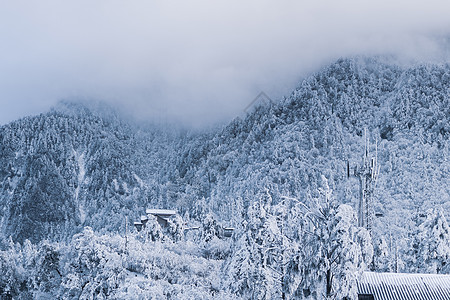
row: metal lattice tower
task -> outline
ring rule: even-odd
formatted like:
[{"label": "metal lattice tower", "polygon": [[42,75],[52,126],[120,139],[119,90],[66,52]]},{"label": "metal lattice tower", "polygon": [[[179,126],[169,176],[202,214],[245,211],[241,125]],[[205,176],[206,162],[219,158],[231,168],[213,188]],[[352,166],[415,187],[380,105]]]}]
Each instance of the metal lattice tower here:
[{"label": "metal lattice tower", "polygon": [[[377,160],[377,146],[375,143],[375,156],[371,157],[369,148],[370,148],[369,138],[367,136],[367,131],[365,128],[364,133],[364,152],[360,166],[355,166],[354,173],[353,175],[358,178],[360,194],[358,208],[358,226],[366,228],[371,233],[374,215],[374,210],[373,206],[374,198],[374,193],[380,169]],[[348,176],[350,176],[349,164],[348,166]]]}]

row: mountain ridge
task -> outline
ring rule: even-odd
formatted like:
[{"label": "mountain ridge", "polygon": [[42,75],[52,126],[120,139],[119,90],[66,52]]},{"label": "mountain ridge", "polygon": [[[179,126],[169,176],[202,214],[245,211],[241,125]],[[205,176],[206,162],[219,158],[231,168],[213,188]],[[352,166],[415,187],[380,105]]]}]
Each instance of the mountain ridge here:
[{"label": "mountain ridge", "polygon": [[[406,166],[417,163],[408,152],[398,148],[398,141],[411,147],[434,153],[436,161],[429,164],[425,168],[435,167],[442,199],[437,194],[429,192],[436,203],[450,207],[449,192],[444,186],[449,173],[445,156],[448,151],[449,122],[450,64],[430,64],[405,67],[386,63],[374,58],[342,59],[305,79],[290,95],[279,102],[260,105],[250,114],[236,119],[219,129],[208,132],[197,132],[162,130],[158,127],[138,127],[130,125],[111,110],[100,105],[93,109],[75,103],[65,102],[48,113],[22,119],[0,127],[1,155],[0,182],[2,213],[1,231],[4,238],[12,234],[19,242],[28,239],[35,241],[53,236],[70,236],[87,224],[100,231],[118,230],[124,226],[124,215],[135,219],[148,205],[179,209],[182,214],[187,212],[196,219],[210,210],[233,224],[240,224],[242,212],[263,189],[269,189],[276,203],[282,195],[295,197],[306,202],[311,201],[323,174],[327,177],[341,201],[355,205],[357,190],[344,176],[346,161],[356,165],[361,155],[363,129],[367,128],[373,143],[378,143],[385,176],[394,176],[396,171],[385,169],[391,158],[393,149],[403,155],[400,167],[405,168],[410,176],[416,177]],[[383,192],[377,205],[382,207],[392,199],[407,192],[400,189],[391,192]],[[37,204],[45,209],[37,216],[32,216]],[[207,207],[199,208],[198,204],[203,198]],[[385,188],[389,180],[381,179]],[[86,169],[81,176],[81,165]]]}]

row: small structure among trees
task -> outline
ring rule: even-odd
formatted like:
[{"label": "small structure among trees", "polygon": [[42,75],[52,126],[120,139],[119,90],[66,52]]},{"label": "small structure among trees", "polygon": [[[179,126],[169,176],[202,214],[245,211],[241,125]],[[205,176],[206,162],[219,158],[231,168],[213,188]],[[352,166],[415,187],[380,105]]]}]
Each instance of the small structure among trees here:
[{"label": "small structure among trees", "polygon": [[151,216],[149,215],[156,217],[157,222],[163,227],[163,228],[168,226],[168,219],[175,216],[176,215],[176,211],[175,210],[161,209],[146,209],[146,212],[147,216]]},{"label": "small structure among trees", "polygon": [[146,209],[146,215],[144,215],[140,217],[140,221],[134,222],[134,225],[137,230],[137,231],[141,231],[145,227],[148,222],[150,217],[154,217],[158,223],[162,228],[166,228],[168,226],[168,222],[169,218],[173,217],[176,215],[176,211],[174,210],[160,209]]},{"label": "small structure among trees", "polygon": [[225,237],[231,237],[235,229],[231,227],[222,227],[222,236]]},{"label": "small structure among trees", "polygon": [[[181,225],[188,225],[182,221],[182,219],[175,210],[161,209],[146,209],[146,215],[140,216],[140,221],[134,222],[135,229],[139,232],[145,229],[152,231],[157,231],[166,230],[173,231],[174,224],[178,224],[175,227],[179,227]],[[202,232],[206,241],[210,241],[214,235],[220,238],[228,238],[232,236],[234,231],[234,227],[227,227],[219,224],[211,214],[207,214],[203,220]],[[200,230],[200,226],[195,226],[187,227],[183,226],[183,231]]]}]

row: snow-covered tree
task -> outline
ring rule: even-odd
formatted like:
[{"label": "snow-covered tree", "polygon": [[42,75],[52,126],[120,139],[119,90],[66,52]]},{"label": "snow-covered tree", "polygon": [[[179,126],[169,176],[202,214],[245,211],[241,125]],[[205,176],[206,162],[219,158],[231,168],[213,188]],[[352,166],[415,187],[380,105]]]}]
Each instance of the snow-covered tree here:
[{"label": "snow-covered tree", "polygon": [[158,223],[157,218],[157,217],[152,215],[148,215],[148,221],[146,222],[144,230],[142,232],[143,237],[144,235],[144,239],[148,239],[150,241],[162,241],[164,238],[164,234],[160,224]]},{"label": "snow-covered tree", "polygon": [[81,233],[74,235],[69,247],[66,260],[66,273],[61,285],[62,298],[94,299],[106,299],[114,290],[123,279],[125,270],[122,265],[121,248],[123,244],[122,238],[115,236],[97,236],[90,227],[85,227]]},{"label": "snow-covered tree", "polygon": [[431,273],[450,273],[450,229],[446,219],[442,208],[437,209],[432,209],[428,210],[426,219],[419,227],[416,237],[416,263],[420,270]]},{"label": "snow-covered tree", "polygon": [[219,236],[220,232],[218,223],[216,217],[211,213],[207,213],[202,221],[202,240],[207,243],[213,239],[215,237]]},{"label": "snow-covered tree", "polygon": [[60,262],[61,253],[56,249],[55,245],[49,243],[45,241],[41,243],[37,253],[36,252],[37,258],[36,265],[35,267],[37,271],[35,275],[35,284],[39,286],[39,289],[45,292],[50,292],[55,290],[59,287],[62,278]]},{"label": "snow-covered tree", "polygon": [[244,298],[259,299],[276,299],[281,297],[281,276],[279,267],[281,262],[281,245],[280,232],[278,227],[276,218],[270,212],[272,200],[270,194],[266,191],[248,208],[248,220],[245,227],[244,232],[237,242],[232,256],[227,266],[227,271],[228,275],[227,284],[229,284],[231,292],[235,293]]},{"label": "snow-covered tree", "polygon": [[392,260],[391,253],[390,253],[388,245],[384,237],[380,237],[376,243],[375,242],[374,249],[373,266],[375,271],[382,272],[392,272],[393,270]]},{"label": "snow-covered tree", "polygon": [[24,277],[18,269],[14,262],[13,253],[10,251],[0,251],[0,298],[5,299],[13,299],[18,297],[22,283],[26,282]]},{"label": "snow-covered tree", "polygon": [[176,214],[173,218],[168,220],[168,226],[167,231],[166,229],[168,235],[173,242],[178,242],[182,240],[184,236],[184,223],[182,217]]},{"label": "snow-covered tree", "polygon": [[357,293],[357,278],[372,260],[373,252],[370,235],[365,229],[357,227],[355,210],[348,205],[343,204],[339,205],[331,199],[331,191],[326,183],[322,201],[318,201],[317,207],[308,208],[305,217],[302,254],[302,260],[303,280],[300,287],[306,298],[311,297],[315,299],[356,299]]}]

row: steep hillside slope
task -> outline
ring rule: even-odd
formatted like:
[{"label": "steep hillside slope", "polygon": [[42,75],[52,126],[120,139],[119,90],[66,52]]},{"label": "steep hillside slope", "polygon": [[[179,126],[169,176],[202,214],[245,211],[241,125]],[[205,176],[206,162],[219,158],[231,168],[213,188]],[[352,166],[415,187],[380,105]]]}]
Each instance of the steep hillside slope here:
[{"label": "steep hillside slope", "polygon": [[381,173],[376,192],[376,210],[385,216],[377,221],[382,232],[393,231],[405,236],[416,224],[418,215],[423,215],[427,208],[440,205],[450,212],[450,165],[448,160],[450,125],[450,65],[421,65],[402,67],[375,59],[343,59],[303,81],[289,97],[278,103],[262,106],[243,119],[237,119],[199,147],[185,146],[184,155],[179,167],[183,181],[199,193],[196,199],[207,196],[211,209],[221,213],[223,218],[233,219],[236,224],[240,223],[240,211],[258,196],[267,187],[276,203],[283,196],[292,196],[306,203],[315,198],[321,175],[325,175],[331,182],[335,194],[339,201],[352,204],[355,208],[359,193],[357,179],[347,178],[346,166],[348,160],[352,168],[360,163],[364,150],[364,127],[369,133],[370,149],[374,155],[376,143]]},{"label": "steep hillside slope", "polygon": [[123,223],[123,217],[127,210],[134,210],[144,205],[143,188],[132,168],[134,151],[133,133],[128,126],[111,117],[106,118],[95,115],[83,106],[66,105],[65,112],[56,110],[38,116],[25,118],[0,128],[0,150],[0,183],[1,223],[2,233],[6,236],[12,235],[18,242],[27,239],[37,241],[43,238],[59,236],[69,236],[78,230],[83,225],[88,224],[97,228],[117,229],[119,223]]},{"label": "steep hillside slope", "polygon": [[[48,113],[22,119],[0,127],[0,285],[0,297],[13,298],[83,299],[102,298],[232,299],[241,298],[299,299],[320,298],[326,293],[337,298],[356,298],[358,273],[368,269],[385,272],[450,273],[450,228],[450,155],[450,64],[401,66],[376,58],[342,59],[304,80],[287,98],[255,107],[253,111],[221,128],[199,131],[184,130],[166,125],[136,124],[104,105],[62,103]],[[358,179],[351,174],[360,164],[366,150],[377,158],[380,171],[373,197],[374,220],[371,233],[357,225],[356,211],[360,194]],[[185,220],[178,217],[162,229],[154,218],[139,232],[131,226],[147,207],[176,209]],[[225,238],[220,234],[223,225],[236,227],[231,238]],[[183,223],[199,225],[198,231],[184,231]],[[127,216],[129,231],[124,235]]]},{"label": "steep hillside slope", "polygon": [[16,241],[68,237],[87,224],[97,230],[123,230],[126,215],[131,223],[147,206],[175,208],[183,215],[187,212],[191,218],[201,219],[209,210],[229,224],[240,226],[246,208],[268,190],[276,204],[285,196],[290,196],[308,204],[316,197],[322,174],[328,179],[338,201],[356,206],[359,191],[356,179],[347,177],[347,160],[352,168],[360,163],[364,146],[363,131],[367,128],[373,153],[377,147],[381,173],[376,192],[376,210],[384,214],[375,224],[382,235],[391,232],[397,238],[408,236],[427,207],[440,205],[450,212],[450,168],[448,159],[450,126],[450,65],[426,65],[400,66],[374,57],[340,60],[303,81],[290,96],[278,102],[260,106],[243,118],[237,118],[224,127],[206,132],[192,132],[150,125],[131,125],[106,108],[94,109],[78,104],[64,104],[48,113],[22,119],[0,128],[0,176],[1,232],[4,238],[12,235]]}]

